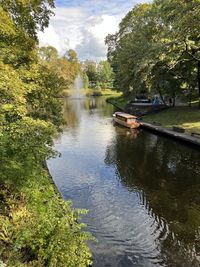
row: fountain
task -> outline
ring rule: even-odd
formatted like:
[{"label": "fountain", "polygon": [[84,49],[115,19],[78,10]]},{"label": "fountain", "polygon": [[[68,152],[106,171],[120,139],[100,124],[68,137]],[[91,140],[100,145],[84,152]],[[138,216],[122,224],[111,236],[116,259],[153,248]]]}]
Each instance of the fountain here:
[{"label": "fountain", "polygon": [[78,74],[74,82],[73,90],[72,91],[71,98],[79,99],[82,98],[83,94],[82,96],[81,88],[82,90],[84,86],[83,84],[83,80],[80,74]]}]

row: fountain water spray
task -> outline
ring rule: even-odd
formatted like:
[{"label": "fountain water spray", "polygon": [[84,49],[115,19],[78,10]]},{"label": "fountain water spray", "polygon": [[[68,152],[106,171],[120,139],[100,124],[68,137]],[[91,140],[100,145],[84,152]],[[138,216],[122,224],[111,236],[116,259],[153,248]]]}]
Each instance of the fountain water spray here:
[{"label": "fountain water spray", "polygon": [[81,90],[81,88],[82,90],[84,86],[83,84],[83,80],[80,74],[78,74],[74,82],[74,84],[71,97],[74,98],[80,98],[82,97]]}]

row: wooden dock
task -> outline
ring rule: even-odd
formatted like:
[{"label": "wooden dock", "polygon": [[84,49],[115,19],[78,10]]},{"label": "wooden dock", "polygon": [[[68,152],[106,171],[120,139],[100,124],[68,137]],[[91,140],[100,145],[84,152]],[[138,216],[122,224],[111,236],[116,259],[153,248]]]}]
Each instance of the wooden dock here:
[{"label": "wooden dock", "polygon": [[141,127],[143,128],[151,131],[157,133],[164,135],[165,135],[174,139],[184,142],[188,144],[194,145],[199,148],[200,148],[200,137],[183,133],[176,132],[172,130],[164,128],[161,126],[156,125],[144,122],[141,122]]}]

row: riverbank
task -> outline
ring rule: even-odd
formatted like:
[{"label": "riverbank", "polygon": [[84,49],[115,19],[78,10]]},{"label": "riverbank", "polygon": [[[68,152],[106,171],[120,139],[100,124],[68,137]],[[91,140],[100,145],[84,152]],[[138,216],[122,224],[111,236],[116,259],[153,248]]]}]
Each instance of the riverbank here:
[{"label": "riverbank", "polygon": [[0,184],[0,223],[1,227],[0,232],[0,252],[1,254],[0,263],[5,263],[5,266],[66,266],[89,266],[91,263],[91,254],[86,244],[87,240],[92,239],[88,233],[83,231],[84,225],[77,222],[80,216],[84,211],[71,209],[71,201],[64,201],[56,189],[54,184],[46,168],[41,166],[31,174],[26,180],[20,181],[17,187],[13,184]]},{"label": "riverbank", "polygon": [[[106,88],[100,89],[90,88],[86,88],[84,89],[80,89],[80,95],[93,96],[107,96],[113,98],[117,98],[121,96],[122,94],[123,93],[119,92]],[[71,89],[66,89],[65,91],[64,89],[60,95],[60,98],[65,98],[71,96],[73,94]]]},{"label": "riverbank", "polygon": [[[189,107],[186,106],[182,107],[175,107],[166,109],[159,112],[143,116],[142,117],[142,124],[143,128],[153,131],[159,134],[163,134],[181,141],[200,146],[200,111],[197,106],[193,105],[195,106]],[[127,99],[122,96],[117,97],[109,98],[108,97],[107,102],[113,105],[124,112],[127,101]],[[175,131],[183,131],[183,133],[179,133]],[[178,130],[174,131],[176,129]]]},{"label": "riverbank", "polygon": [[[198,105],[194,105],[191,107],[186,107],[188,106],[180,107],[175,107],[166,109],[157,113],[146,115],[142,117],[143,121],[151,124],[156,122],[156,123],[161,125],[165,128],[170,129],[174,126],[180,127],[185,129],[186,133],[196,133],[200,134],[200,111],[197,106]],[[122,110],[125,110],[125,107],[127,103],[128,99],[122,96],[118,96],[120,97],[112,97],[107,99],[107,101],[116,107]]]},{"label": "riverbank", "polygon": [[151,123],[155,122],[160,123],[164,128],[170,129],[174,126],[180,127],[185,129],[186,133],[196,133],[200,134],[200,110],[196,107],[173,107],[175,108],[170,108],[158,113],[154,114],[147,115],[143,117],[143,121],[153,124]]},{"label": "riverbank", "polygon": [[129,97],[125,97],[122,95],[118,95],[120,96],[111,96],[106,99],[107,102],[111,104],[117,108],[119,108],[121,110],[125,110],[125,107],[129,99],[127,98]]},{"label": "riverbank", "polygon": [[88,96],[102,96],[117,97],[121,96],[122,93],[120,92],[118,92],[108,88],[99,89],[91,88],[86,88],[88,89],[83,89],[83,93],[87,95]]}]

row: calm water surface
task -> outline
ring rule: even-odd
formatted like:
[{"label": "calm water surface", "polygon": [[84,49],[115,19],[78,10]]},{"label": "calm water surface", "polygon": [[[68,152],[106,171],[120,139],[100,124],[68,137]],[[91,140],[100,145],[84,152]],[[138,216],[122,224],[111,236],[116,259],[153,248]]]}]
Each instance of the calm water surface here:
[{"label": "calm water surface", "polygon": [[88,209],[89,213],[82,220],[88,224],[88,229],[98,239],[98,243],[93,242],[89,244],[94,256],[94,267],[110,266],[115,267],[135,266],[139,267],[162,266],[200,266],[200,151],[196,150],[162,137],[141,130],[132,131],[113,125],[112,119],[113,107],[105,102],[103,98],[67,99],[64,104],[64,117],[67,123],[63,133],[55,141],[55,148],[63,155],[59,158],[51,159],[48,163],[49,169],[58,188],[65,199],[72,199],[74,207]]}]

